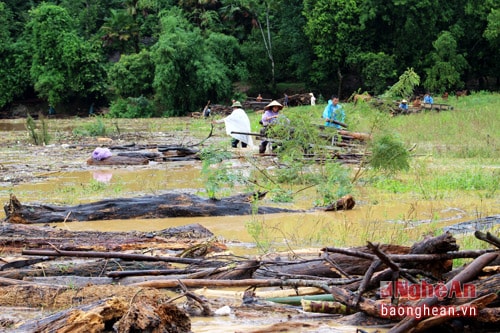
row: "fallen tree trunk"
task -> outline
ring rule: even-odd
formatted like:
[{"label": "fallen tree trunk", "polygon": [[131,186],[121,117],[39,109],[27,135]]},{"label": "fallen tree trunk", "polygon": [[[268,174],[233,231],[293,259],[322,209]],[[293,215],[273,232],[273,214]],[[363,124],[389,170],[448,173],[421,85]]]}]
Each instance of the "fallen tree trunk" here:
[{"label": "fallen tree trunk", "polygon": [[[276,207],[258,206],[256,211],[252,202],[263,198],[267,192],[258,193],[242,194],[220,199],[212,199],[202,198],[191,194],[173,193],[168,193],[156,196],[145,196],[132,198],[110,199],[74,206],[36,205],[22,205],[15,195],[11,194],[9,202],[4,208],[6,215],[5,222],[22,224],[104,220],[123,219],[144,219],[174,217],[191,217],[241,215],[285,213],[297,213],[305,211]],[[352,196],[345,196],[325,208],[315,208],[312,210],[321,209],[325,211],[348,210],[354,208],[355,202]]]},{"label": "fallen tree trunk", "polygon": [[155,256],[149,255],[135,254],[116,252],[105,252],[83,251],[73,251],[51,250],[25,250],[21,252],[25,255],[59,256],[83,257],[90,258],[119,258],[124,260],[145,261],[154,261],[174,263],[189,264],[200,264],[206,261],[205,259],[201,259],[181,258],[175,257]]},{"label": "fallen tree trunk", "polygon": [[[239,215],[250,215],[255,212],[251,202],[236,202],[232,200],[222,200],[206,199],[190,194],[169,193],[156,196],[147,196],[131,198],[111,199],[73,206],[37,205],[22,205],[15,196],[11,195],[9,203],[4,208],[6,215],[6,221],[12,223],[47,223],[81,221],[87,221],[142,218],[146,219],[172,217],[193,217]],[[288,213],[302,212],[297,210],[272,207],[260,206],[257,210],[257,214]]]},{"label": "fallen tree trunk", "polygon": [[[165,262],[153,262],[116,260],[102,259],[92,260],[88,259],[84,261],[80,260],[76,263],[72,258],[65,261],[55,260],[55,257],[50,257],[51,262],[47,262],[41,267],[38,265],[20,269],[5,269],[0,272],[0,277],[27,281],[31,278],[46,277],[44,276],[54,277],[71,275],[80,277],[107,276],[111,278],[118,278],[127,277],[126,272],[130,273],[130,276],[145,275],[148,274],[143,272],[154,272],[149,275],[162,271],[166,274],[167,271],[184,271],[187,275],[193,270],[176,270],[169,268],[171,265]],[[108,275],[113,271],[119,274],[116,270],[128,270],[121,276]]]},{"label": "fallen tree trunk", "polygon": [[[498,254],[496,253],[486,253],[476,259],[461,272],[451,280],[447,282],[445,286],[446,290],[450,290],[453,283],[458,282],[462,284],[470,281],[475,278],[482,269],[492,261],[497,258]],[[389,333],[399,333],[408,332],[414,327],[418,324],[418,319],[411,317],[406,317],[390,330],[389,329]],[[433,296],[435,297],[426,298],[419,301],[415,306],[432,306],[438,303],[438,296]]]},{"label": "fallen tree trunk", "polygon": [[[401,267],[407,269],[414,268],[429,272],[436,277],[440,278],[445,273],[450,271],[452,267],[452,257],[447,257],[447,255],[453,256],[453,252],[447,251],[456,251],[458,247],[451,233],[447,232],[439,236],[425,239],[415,244],[410,248],[403,249],[400,247],[396,253],[382,245],[380,248],[385,254],[391,254],[389,258],[397,262],[403,260],[407,261]],[[332,252],[337,254],[330,259],[335,262],[342,260],[351,261],[350,271],[359,275],[364,275],[370,264],[378,258],[366,247],[357,248],[348,250],[326,247],[328,248],[321,249],[327,253]],[[380,265],[376,271],[380,271],[388,267],[385,265]],[[428,255],[419,260],[417,255]],[[401,254],[405,256],[399,257],[394,254]],[[408,255],[414,255],[406,260],[405,259]],[[355,267],[361,268],[353,271]]]}]

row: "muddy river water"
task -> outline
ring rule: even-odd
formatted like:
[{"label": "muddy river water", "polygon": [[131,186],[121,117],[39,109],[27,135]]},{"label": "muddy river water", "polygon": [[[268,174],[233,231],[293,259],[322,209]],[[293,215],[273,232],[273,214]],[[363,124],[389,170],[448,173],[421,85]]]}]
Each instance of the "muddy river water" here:
[{"label": "muddy river water", "polygon": [[[307,247],[364,245],[367,240],[394,242],[411,242],[419,239],[422,233],[448,225],[498,213],[498,202],[485,200],[472,200],[466,198],[425,201],[395,194],[389,196],[364,193],[364,197],[355,198],[357,203],[353,210],[337,212],[325,212],[313,209],[312,193],[304,191],[296,202],[279,206],[290,208],[307,210],[302,213],[241,216],[145,219],[80,222],[65,223],[58,226],[72,230],[126,231],[130,230],[151,231],[195,223],[201,224],[210,230],[218,237],[234,246],[236,251],[242,246],[244,252],[254,247],[255,240],[247,230],[247,223],[260,223],[267,227],[262,239],[276,250]],[[0,186],[0,194],[5,204],[10,193],[14,193],[22,203],[44,203],[64,205],[74,205],[109,197],[126,197],[158,194],[167,191],[177,191],[203,195],[203,182],[200,172],[201,167],[199,162],[184,162],[159,166],[123,167],[93,167],[82,165],[85,170],[66,172],[47,172],[47,179],[33,183],[26,183],[5,187]],[[277,205],[269,199],[265,199],[260,205]],[[407,238],[401,238],[403,229]],[[0,217],[4,218],[4,212],[0,212]]]},{"label": "muddy river water", "polygon": [[[407,245],[419,240],[423,235],[445,226],[500,213],[500,203],[498,198],[482,199],[471,197],[425,200],[411,195],[376,193],[360,187],[356,189],[356,206],[351,211],[327,212],[312,210],[314,189],[302,191],[294,203],[282,204],[278,206],[306,210],[300,213],[247,216],[147,219],[60,223],[55,225],[70,230],[130,231],[152,231],[194,223],[199,223],[211,231],[236,254],[257,255],[265,251],[278,251],[329,246],[346,247],[366,244],[367,240],[382,243],[403,243]],[[56,152],[63,155],[65,147],[61,144],[42,148],[29,148],[12,141],[0,147],[0,197],[2,204],[7,204],[11,192],[23,203],[44,203],[64,205],[74,205],[106,198],[113,198],[160,194],[169,191],[189,192],[195,194],[203,194],[203,181],[200,161],[156,163],[144,166],[89,166],[84,163],[94,148],[86,147],[72,150],[72,158],[63,162],[54,162]],[[254,327],[279,321],[275,318],[255,318],[242,321],[229,316],[193,320],[193,332],[244,332]],[[326,324],[328,320],[318,318],[316,328],[297,330],[305,332],[353,332],[356,328]],[[12,182],[12,169],[19,169],[19,175],[27,168],[19,168],[23,164],[28,165],[36,175],[36,180]],[[0,121],[0,135],[24,130],[24,126],[18,122]],[[256,237],[251,231],[250,224],[264,225],[264,231]],[[278,205],[266,197],[260,205]],[[235,166],[244,169],[244,165],[236,159]],[[36,160],[33,154],[46,156]],[[6,217],[2,209],[0,219]]]}]

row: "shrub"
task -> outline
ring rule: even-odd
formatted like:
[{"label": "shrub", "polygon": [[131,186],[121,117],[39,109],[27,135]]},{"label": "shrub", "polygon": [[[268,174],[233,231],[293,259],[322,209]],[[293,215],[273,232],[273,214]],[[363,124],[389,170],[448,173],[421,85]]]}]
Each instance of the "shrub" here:
[{"label": "shrub", "polygon": [[153,116],[154,112],[154,104],[150,100],[143,96],[141,96],[136,98],[132,97],[128,97],[127,99],[118,99],[112,102],[110,106],[110,111],[108,115],[109,117],[120,118],[148,118]]}]

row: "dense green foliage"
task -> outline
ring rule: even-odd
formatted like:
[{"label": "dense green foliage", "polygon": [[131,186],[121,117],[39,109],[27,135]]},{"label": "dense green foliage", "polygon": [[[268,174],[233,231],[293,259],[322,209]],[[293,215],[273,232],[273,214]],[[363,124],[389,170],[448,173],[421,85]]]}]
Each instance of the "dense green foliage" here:
[{"label": "dense green foliage", "polygon": [[[436,94],[465,88],[471,90],[497,90],[500,77],[500,3],[495,0],[458,0],[451,2],[432,0],[265,0],[174,1],[170,0],[97,0],[75,1],[66,0],[30,1],[13,0],[0,2],[0,71],[2,78],[0,85],[0,109],[19,99],[37,97],[54,106],[78,103],[85,109],[93,103],[100,108],[143,96],[154,109],[150,112],[136,112],[134,116],[145,114],[172,116],[198,110],[210,100],[214,103],[225,103],[238,94],[247,93],[252,95],[258,92],[275,99],[284,92],[278,88],[283,83],[300,82],[303,92],[315,91],[316,96],[330,96],[333,92],[346,99],[354,91],[367,91],[373,94],[381,94],[394,84],[407,69],[411,68],[420,79],[411,94],[426,91]],[[242,86],[251,88],[242,92]]]}]

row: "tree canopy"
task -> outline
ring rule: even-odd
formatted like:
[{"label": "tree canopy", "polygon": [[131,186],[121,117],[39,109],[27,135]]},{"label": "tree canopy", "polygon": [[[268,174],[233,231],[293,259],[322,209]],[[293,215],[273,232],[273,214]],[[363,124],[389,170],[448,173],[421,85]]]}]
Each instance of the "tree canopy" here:
[{"label": "tree canopy", "polygon": [[[500,83],[500,2],[493,0],[458,0],[451,2],[431,0],[257,0],[180,1],[166,0],[92,0],[74,1],[64,0],[28,1],[0,1],[0,70],[3,79],[0,85],[0,109],[19,99],[37,97],[52,105],[81,101],[89,106],[97,101],[103,106],[138,98],[148,104],[153,115],[176,116],[199,110],[209,99],[213,103],[226,103],[236,95],[261,93],[275,99],[285,91],[283,85],[293,83],[305,92],[315,91],[317,95],[339,94],[343,99],[360,90],[381,95],[410,68],[420,79],[411,94],[427,91],[438,93],[465,88],[472,90],[498,90]],[[241,86],[250,87],[244,91],[236,91]]]}]

